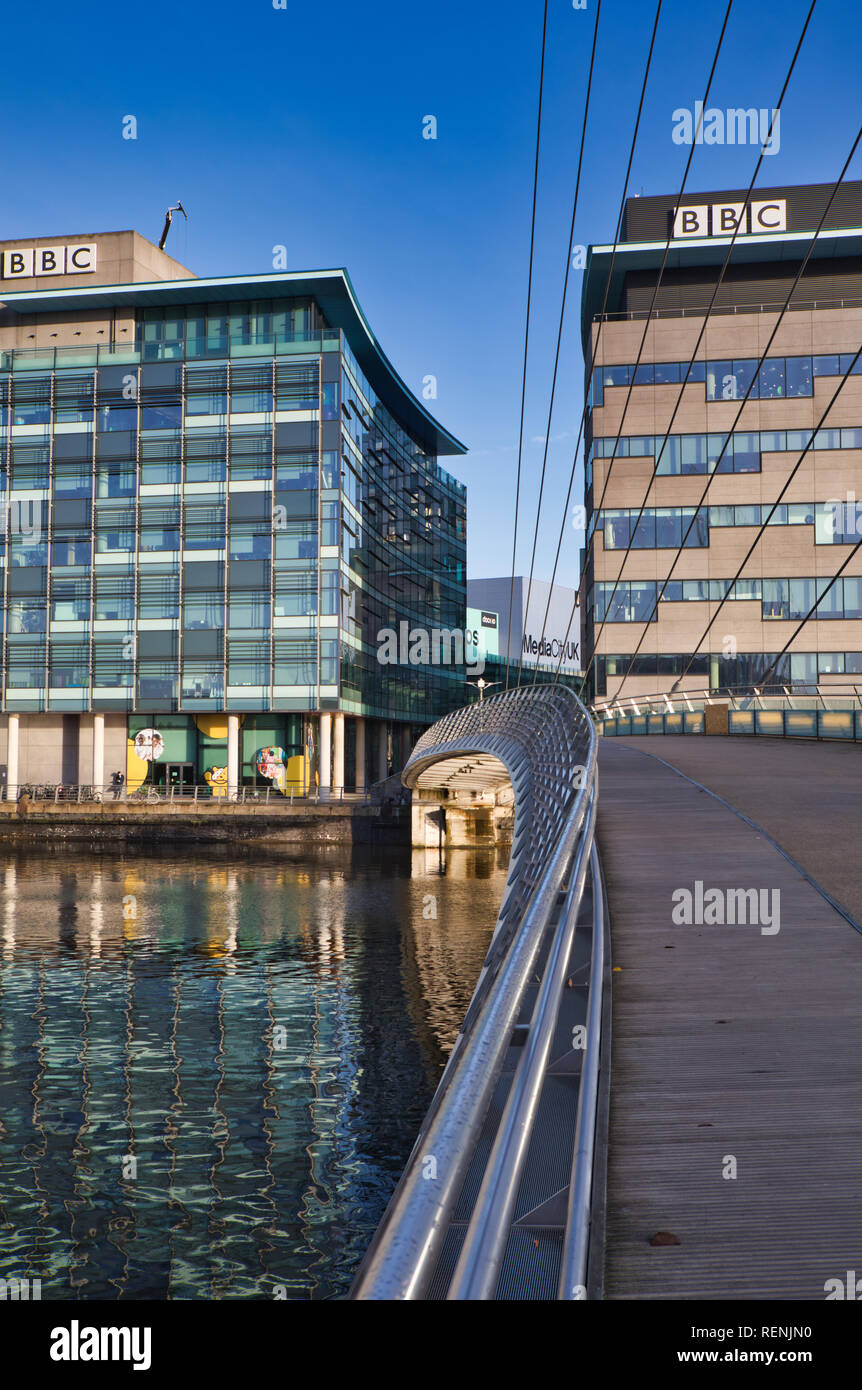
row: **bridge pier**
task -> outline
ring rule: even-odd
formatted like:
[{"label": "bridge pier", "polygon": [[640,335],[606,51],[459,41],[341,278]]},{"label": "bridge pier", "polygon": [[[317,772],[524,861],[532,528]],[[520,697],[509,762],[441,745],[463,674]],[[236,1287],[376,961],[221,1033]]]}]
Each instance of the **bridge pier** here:
[{"label": "bridge pier", "polygon": [[513,808],[511,789],[505,788],[495,793],[450,793],[444,797],[434,793],[414,791],[412,805],[412,844],[414,848],[475,848],[509,844],[512,838]]}]

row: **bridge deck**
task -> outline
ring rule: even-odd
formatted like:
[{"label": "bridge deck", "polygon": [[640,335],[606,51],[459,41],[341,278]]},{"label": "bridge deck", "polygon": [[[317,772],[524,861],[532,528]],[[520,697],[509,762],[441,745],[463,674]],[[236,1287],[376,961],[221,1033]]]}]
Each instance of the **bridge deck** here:
[{"label": "bridge deck", "polygon": [[[862,937],[767,839],[698,787],[622,739],[601,741],[599,840],[607,886],[613,950],[613,1024],[605,1298],[825,1298],[824,1284],[862,1266]],[[758,926],[674,925],[672,893],[699,881],[708,888],[780,889],[780,931],[764,936]],[[703,740],[724,780],[715,789],[733,803],[732,763],[742,775],[754,751],[744,740]],[[654,737],[647,746],[660,757],[673,760],[669,740]],[[658,1231],[673,1232],[681,1244],[652,1247],[649,1240]],[[845,828],[846,854],[853,854],[859,839]],[[730,1155],[737,1161],[737,1178],[723,1178]]]}]

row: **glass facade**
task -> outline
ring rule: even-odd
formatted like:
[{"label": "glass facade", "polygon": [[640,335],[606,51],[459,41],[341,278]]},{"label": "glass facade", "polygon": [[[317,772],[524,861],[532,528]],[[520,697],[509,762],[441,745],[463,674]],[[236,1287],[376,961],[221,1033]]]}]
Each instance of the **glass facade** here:
[{"label": "glass facade", "polygon": [[379,664],[379,632],[405,621],[416,627],[463,630],[466,622],[466,492],[370,386],[342,329],[330,327],[314,297],[123,308],[138,326],[133,345],[0,352],[0,487],[6,502],[0,546],[3,586],[3,709],[10,711],[124,711],[149,716],[212,711],[296,712],[328,709],[422,724],[465,702],[463,666]]}]

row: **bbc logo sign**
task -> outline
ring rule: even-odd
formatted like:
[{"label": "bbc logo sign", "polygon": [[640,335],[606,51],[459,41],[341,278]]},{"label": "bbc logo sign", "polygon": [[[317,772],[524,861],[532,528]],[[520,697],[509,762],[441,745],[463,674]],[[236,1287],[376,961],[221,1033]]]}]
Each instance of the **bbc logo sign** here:
[{"label": "bbc logo sign", "polygon": [[678,207],[674,214],[673,238],[732,236],[738,230],[740,234],[776,233],[786,231],[786,200],[782,199],[766,201],[752,201],[749,206],[744,203],[729,203]]},{"label": "bbc logo sign", "polygon": [[4,280],[27,279],[39,277],[93,273],[96,269],[97,249],[95,243],[47,246],[32,248],[19,248],[3,250],[0,254],[0,277]]}]

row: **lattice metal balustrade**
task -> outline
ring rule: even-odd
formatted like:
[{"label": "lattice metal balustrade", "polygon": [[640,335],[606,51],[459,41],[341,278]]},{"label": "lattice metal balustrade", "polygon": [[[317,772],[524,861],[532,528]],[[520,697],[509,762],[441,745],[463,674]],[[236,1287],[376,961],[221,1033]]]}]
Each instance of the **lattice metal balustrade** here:
[{"label": "lattice metal balustrade", "polygon": [[[513,689],[445,716],[419,740],[401,776],[412,790],[484,791],[512,783],[516,819],[507,884],[492,942],[472,1000],[416,1144],[354,1286],[352,1298],[407,1299],[430,1297],[493,1298],[501,1280],[508,1288],[511,1274],[505,1259],[520,1184],[554,1137],[546,1133],[541,1102],[559,1039],[558,1019],[587,881],[591,883],[589,994],[589,1023],[576,1110],[569,1113],[573,1157],[567,1216],[561,1228],[552,1280],[560,1298],[579,1297],[586,1267],[596,1093],[599,1061],[604,929],[603,902],[594,837],[597,803],[596,732],[586,711],[569,687],[548,685]],[[547,1297],[547,1272],[543,1288],[522,1287],[519,1297]],[[475,1194],[469,1219],[459,1216],[467,1191]],[[436,1180],[427,1182],[426,1156],[432,1155]],[[518,1023],[518,1059],[513,1069],[513,1030]]]}]

